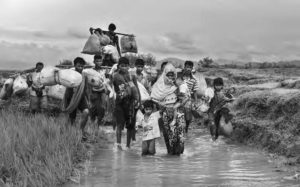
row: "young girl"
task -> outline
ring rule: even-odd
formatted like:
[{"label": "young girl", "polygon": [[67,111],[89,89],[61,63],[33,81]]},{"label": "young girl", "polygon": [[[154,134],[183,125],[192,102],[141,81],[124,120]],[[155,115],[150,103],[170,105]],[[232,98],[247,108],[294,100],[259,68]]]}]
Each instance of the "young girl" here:
[{"label": "young girl", "polygon": [[153,155],[156,153],[155,148],[155,139],[160,137],[160,132],[158,122],[159,117],[160,119],[160,115],[159,111],[155,112],[154,111],[154,103],[150,100],[148,100],[143,103],[144,108],[144,115],[138,126],[143,128],[142,148],[142,155]]}]

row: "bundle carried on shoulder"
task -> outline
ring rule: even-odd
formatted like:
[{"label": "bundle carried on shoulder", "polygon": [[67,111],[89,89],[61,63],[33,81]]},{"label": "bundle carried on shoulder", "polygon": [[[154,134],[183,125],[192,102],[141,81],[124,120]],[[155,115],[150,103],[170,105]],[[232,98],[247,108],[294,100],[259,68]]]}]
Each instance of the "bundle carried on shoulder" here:
[{"label": "bundle carried on shoulder", "polygon": [[40,78],[40,82],[45,86],[52,86],[58,84],[62,85],[66,87],[71,88],[77,87],[81,84],[82,80],[82,75],[79,73],[71,69],[60,69],[53,67],[46,67],[41,71]]},{"label": "bundle carried on shoulder", "polygon": [[88,69],[84,69],[83,71],[83,75],[87,77],[86,78],[89,85],[90,84],[92,86],[99,86],[103,84],[104,80],[101,78],[100,73],[93,69],[89,68]]},{"label": "bundle carried on shoulder", "polygon": [[94,55],[101,54],[101,46],[99,37],[95,34],[94,34],[90,35],[90,36],[85,44],[83,49],[81,53],[86,54]]},{"label": "bundle carried on shoulder", "polygon": [[129,36],[125,35],[127,36],[122,36],[120,40],[121,48],[121,53],[128,53],[126,52],[136,53],[138,52],[137,45],[136,41],[134,36]]},{"label": "bundle carried on shoulder", "polygon": [[111,42],[110,37],[104,34],[100,28],[96,29],[90,28],[91,35],[90,36],[85,44],[84,49],[83,47],[82,53],[87,54],[94,55],[101,54],[102,52],[102,47],[103,47],[110,44]]},{"label": "bundle carried on shoulder", "polygon": [[49,97],[61,100],[63,99],[66,89],[66,87],[62,85],[53,85],[55,86],[51,86],[47,87],[47,93],[48,97]]},{"label": "bundle carried on shoulder", "polygon": [[20,75],[16,77],[13,83],[13,94],[20,95],[18,94],[22,94],[27,91],[28,87],[28,85],[25,77],[24,77]]}]

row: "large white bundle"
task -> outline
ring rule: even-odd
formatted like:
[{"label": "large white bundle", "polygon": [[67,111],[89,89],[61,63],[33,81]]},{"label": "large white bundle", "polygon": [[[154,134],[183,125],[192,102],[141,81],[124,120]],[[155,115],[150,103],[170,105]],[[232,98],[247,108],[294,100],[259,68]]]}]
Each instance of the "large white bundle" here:
[{"label": "large white bundle", "polygon": [[13,87],[12,89],[14,80],[13,78],[8,78],[10,79],[7,79],[4,83],[2,88],[0,92],[0,99],[5,99],[11,96],[11,95],[13,91]]},{"label": "large white bundle", "polygon": [[99,86],[104,83],[103,77],[102,79],[100,73],[93,69],[89,68],[88,69],[84,69],[83,71],[83,75],[86,76],[88,83],[93,86]]},{"label": "large white bundle", "polygon": [[206,88],[204,91],[204,96],[208,98],[208,100],[202,99],[201,98],[199,99],[198,100],[194,105],[194,110],[196,111],[200,114],[208,111],[209,109],[209,104],[211,100],[214,96],[214,90],[211,88]]},{"label": "large white bundle", "polygon": [[25,78],[20,75],[16,77],[13,83],[13,93],[16,94],[21,94],[27,91],[28,87],[28,85]]},{"label": "large white bundle", "polygon": [[53,67],[45,67],[41,72],[40,78],[41,84],[43,84],[45,86],[52,86],[58,84],[60,84],[66,87],[71,87],[69,88],[77,87],[81,84],[82,80],[82,75],[79,73],[71,69],[60,69]]},{"label": "large white bundle", "polygon": [[81,84],[82,80],[82,75],[76,71],[69,69],[61,69],[63,70],[59,70],[58,75],[58,83],[66,87],[71,88],[77,87]]},{"label": "large white bundle", "polygon": [[56,77],[56,72],[60,71],[59,70],[59,69],[54,67],[48,66],[49,67],[44,67],[41,72],[40,75],[40,81],[42,85],[47,86],[52,86],[57,84]]},{"label": "large white bundle", "polygon": [[118,62],[119,58],[119,54],[117,48],[115,46],[109,45],[107,45],[102,48],[104,54],[109,54],[111,55],[113,60],[116,62]]},{"label": "large white bundle", "polygon": [[140,92],[141,100],[142,101],[150,100],[151,99],[149,94],[145,87],[144,86],[144,85],[139,82],[137,82],[138,87]]},{"label": "large white bundle", "polygon": [[60,99],[62,100],[64,96],[66,89],[66,87],[62,85],[55,85],[53,86],[49,86],[47,89],[47,93],[48,97],[51,97],[56,99]]}]

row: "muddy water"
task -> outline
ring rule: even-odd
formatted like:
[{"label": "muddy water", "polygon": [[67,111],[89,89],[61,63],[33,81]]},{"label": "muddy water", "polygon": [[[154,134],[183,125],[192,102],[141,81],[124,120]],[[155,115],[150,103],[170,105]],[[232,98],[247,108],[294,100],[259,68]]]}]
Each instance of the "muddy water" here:
[{"label": "muddy water", "polygon": [[[107,149],[101,149],[97,150],[90,165],[88,175],[80,178],[80,184],[76,184],[72,182],[66,185],[66,187],[74,187],[78,186],[87,187],[108,187],[112,186],[131,187],[154,186],[154,187],[167,186],[232,186],[236,187],[247,186],[261,186],[266,187],[270,186],[274,187],[281,186],[299,186],[299,182],[282,180],[287,173],[276,172],[276,168],[262,152],[240,145],[235,144],[228,142],[223,138],[213,143],[205,130],[192,130],[188,136],[186,141],[184,154],[180,156],[168,156],[162,138],[156,142],[157,154],[154,156],[141,157],[141,140],[139,136],[137,141],[130,150],[119,151],[112,145]],[[109,134],[113,138],[115,134]]]}]

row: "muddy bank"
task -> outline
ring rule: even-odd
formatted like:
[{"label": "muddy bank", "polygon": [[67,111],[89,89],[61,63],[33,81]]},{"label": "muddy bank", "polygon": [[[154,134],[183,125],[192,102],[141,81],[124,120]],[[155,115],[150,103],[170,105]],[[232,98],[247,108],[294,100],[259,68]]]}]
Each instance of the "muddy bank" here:
[{"label": "muddy bank", "polygon": [[247,92],[239,96],[238,100],[234,104],[233,110],[236,116],[233,121],[234,131],[232,138],[233,140],[250,145],[262,148],[272,153],[286,157],[286,164],[300,166],[300,92],[296,90],[278,89],[274,89],[272,90],[259,90]]}]

